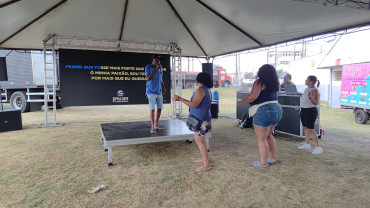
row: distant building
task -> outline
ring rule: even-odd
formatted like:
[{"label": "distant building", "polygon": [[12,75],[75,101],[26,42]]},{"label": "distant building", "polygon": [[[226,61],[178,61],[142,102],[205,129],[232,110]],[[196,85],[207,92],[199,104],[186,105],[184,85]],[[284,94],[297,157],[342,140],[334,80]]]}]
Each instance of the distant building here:
[{"label": "distant building", "polygon": [[365,31],[359,32],[345,35],[339,40],[335,46],[326,56],[322,61],[317,68],[321,70],[329,70],[330,75],[329,76],[330,80],[329,83],[329,107],[336,108],[340,108],[340,104],[339,100],[341,91],[343,65],[352,65],[357,64],[370,63],[370,58],[368,54],[368,51],[370,47],[370,41],[368,41],[368,37],[370,37],[370,30]]}]

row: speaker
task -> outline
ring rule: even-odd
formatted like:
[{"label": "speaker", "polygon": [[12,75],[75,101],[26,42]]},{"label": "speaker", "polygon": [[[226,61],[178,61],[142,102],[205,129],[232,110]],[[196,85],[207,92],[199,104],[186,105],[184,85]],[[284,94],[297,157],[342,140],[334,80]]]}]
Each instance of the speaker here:
[{"label": "speaker", "polygon": [[218,118],[219,108],[219,102],[217,101],[213,101],[212,100],[210,109],[211,111],[211,117],[214,118]]},{"label": "speaker", "polygon": [[0,132],[3,132],[15,130],[21,130],[22,128],[21,110],[16,110],[10,109],[12,110],[8,110],[0,111]]},{"label": "speaker", "polygon": [[202,72],[210,74],[212,81],[213,84],[213,63],[202,63]]},{"label": "speaker", "polygon": [[6,62],[6,58],[4,57],[0,57],[0,81],[8,81],[7,73]]}]

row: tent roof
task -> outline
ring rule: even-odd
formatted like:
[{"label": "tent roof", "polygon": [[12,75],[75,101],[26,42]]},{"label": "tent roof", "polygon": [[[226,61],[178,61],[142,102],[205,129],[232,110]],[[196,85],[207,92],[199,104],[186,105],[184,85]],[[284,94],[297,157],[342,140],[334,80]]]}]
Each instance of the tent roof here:
[{"label": "tent roof", "polygon": [[353,33],[344,35],[340,37],[334,46],[332,50],[327,54],[318,67],[320,69],[330,68],[334,68],[339,65],[336,64],[340,63],[340,66],[345,65],[365,63],[370,63],[370,58],[368,54],[368,50],[370,47],[370,41],[363,41],[370,36],[370,27],[360,33]]},{"label": "tent roof", "polygon": [[297,39],[357,26],[370,25],[370,9],[357,9],[302,1],[292,0],[171,0],[111,0],[107,1],[97,0],[34,0],[30,1],[10,0],[0,0],[0,48],[35,49],[43,49],[43,39],[54,33],[59,36],[77,37],[110,40],[118,40],[147,42],[175,43],[182,48],[182,56],[215,56],[233,52],[262,47]]}]

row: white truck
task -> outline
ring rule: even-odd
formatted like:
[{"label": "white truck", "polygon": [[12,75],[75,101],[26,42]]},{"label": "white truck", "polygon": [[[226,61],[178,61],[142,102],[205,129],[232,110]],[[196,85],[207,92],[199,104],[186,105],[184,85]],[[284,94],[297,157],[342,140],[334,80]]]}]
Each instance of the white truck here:
[{"label": "white truck", "polygon": [[[0,50],[0,57],[5,57],[8,77],[8,81],[4,81],[0,82],[1,90],[1,98],[6,104],[6,102],[10,103],[13,109],[19,109],[23,112],[27,112],[31,111],[40,110],[44,102],[44,57],[41,51],[8,50]],[[56,105],[58,109],[61,107],[61,99],[59,95],[59,87],[57,87],[57,95],[56,97],[57,101]],[[48,79],[46,83],[52,84],[53,80]],[[59,86],[59,79],[57,79],[56,85]],[[57,66],[57,75],[59,74]],[[47,73],[53,73],[48,71]]]}]

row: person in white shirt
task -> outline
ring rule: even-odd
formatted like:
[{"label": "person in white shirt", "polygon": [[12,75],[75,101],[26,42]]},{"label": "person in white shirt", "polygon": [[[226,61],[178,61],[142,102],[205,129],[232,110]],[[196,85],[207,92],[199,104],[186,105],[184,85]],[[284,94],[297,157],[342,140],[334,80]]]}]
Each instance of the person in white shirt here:
[{"label": "person in white shirt", "polygon": [[[308,86],[305,90],[303,94],[300,99],[300,105],[301,109],[300,114],[301,121],[304,128],[305,136],[305,143],[297,148],[300,149],[311,149],[310,138],[312,137],[315,143],[316,147],[312,153],[313,154],[320,154],[324,152],[321,146],[319,146],[318,137],[314,130],[314,125],[318,115],[318,111],[317,107],[319,104],[320,98],[320,94],[318,89],[320,82],[316,76],[311,75],[307,77],[307,78],[304,84]],[[314,86],[317,82],[317,87]]]}]

